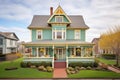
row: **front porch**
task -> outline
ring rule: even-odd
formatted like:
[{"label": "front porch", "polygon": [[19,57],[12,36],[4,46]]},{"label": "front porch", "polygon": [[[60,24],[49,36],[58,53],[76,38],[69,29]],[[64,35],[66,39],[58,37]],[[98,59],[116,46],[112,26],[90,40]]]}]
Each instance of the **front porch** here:
[{"label": "front porch", "polygon": [[66,62],[66,67],[68,67],[68,64],[71,62],[77,62],[75,61],[80,62],[94,62],[94,55],[93,48],[92,50],[93,45],[78,45],[80,46],[76,45],[57,45],[47,46],[49,45],[45,46],[35,46],[31,45],[33,46],[25,46],[30,49],[29,53],[25,53],[24,56],[24,61],[27,62],[51,62],[52,64],[53,69],[54,67],[54,62]]}]

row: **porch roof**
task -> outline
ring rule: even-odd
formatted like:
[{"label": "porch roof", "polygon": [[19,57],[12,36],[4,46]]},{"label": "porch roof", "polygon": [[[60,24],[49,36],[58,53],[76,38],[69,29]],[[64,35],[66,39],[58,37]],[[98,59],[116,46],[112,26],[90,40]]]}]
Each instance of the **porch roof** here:
[{"label": "porch roof", "polygon": [[87,45],[85,46],[90,45],[95,45],[92,43],[78,40],[60,40],[62,41],[54,40],[40,40],[38,41],[32,42],[28,42],[22,45],[29,46],[34,46],[32,45],[37,46],[44,45],[48,46],[53,45],[69,45],[67,46],[72,45]]}]

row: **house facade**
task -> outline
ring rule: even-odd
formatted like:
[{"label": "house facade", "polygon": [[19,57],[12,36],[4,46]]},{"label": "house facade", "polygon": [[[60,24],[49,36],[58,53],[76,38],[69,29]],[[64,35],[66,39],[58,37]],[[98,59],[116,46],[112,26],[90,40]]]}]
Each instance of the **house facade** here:
[{"label": "house facade", "polygon": [[26,48],[30,48],[31,49],[31,53],[29,55],[25,55],[24,57],[24,61],[28,62],[29,61],[35,62],[38,61],[47,61],[52,62],[52,66],[54,67],[54,63],[57,62],[66,62],[66,67],[68,67],[68,64],[71,62],[78,62],[76,61],[83,62],[94,62],[94,54],[92,48],[93,48],[93,44],[85,41],[86,37],[86,30],[90,28],[85,24],[85,23],[82,16],[80,15],[67,15],[61,7],[62,6],[58,6],[56,10],[53,13],[53,9],[51,6],[50,11],[50,15],[35,15],[33,18],[31,23],[28,27],[28,28],[31,32],[31,37],[32,41],[24,44]]},{"label": "house facade", "polygon": [[5,54],[12,53],[16,53],[17,51],[17,42],[19,39],[16,35],[15,33],[11,32],[0,32],[0,55]]}]

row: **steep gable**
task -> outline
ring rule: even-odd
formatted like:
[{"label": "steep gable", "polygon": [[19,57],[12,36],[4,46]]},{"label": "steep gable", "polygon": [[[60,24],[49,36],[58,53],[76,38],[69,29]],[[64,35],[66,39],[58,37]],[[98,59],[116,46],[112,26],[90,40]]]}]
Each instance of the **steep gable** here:
[{"label": "steep gable", "polygon": [[[69,18],[61,7],[62,6],[58,6],[58,8],[54,11],[53,15],[49,18],[47,22],[49,23],[47,24],[56,23],[65,23],[70,24],[71,22],[70,18]],[[60,20],[60,16],[62,19],[61,20],[63,21],[59,22],[58,22]],[[59,20],[57,21],[57,18],[59,18]]]}]

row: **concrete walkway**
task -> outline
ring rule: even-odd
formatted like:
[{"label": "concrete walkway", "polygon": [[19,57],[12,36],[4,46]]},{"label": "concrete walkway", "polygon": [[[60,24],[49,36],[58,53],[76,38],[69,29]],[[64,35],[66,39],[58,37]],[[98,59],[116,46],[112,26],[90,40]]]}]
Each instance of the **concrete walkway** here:
[{"label": "concrete walkway", "polygon": [[54,78],[67,78],[66,68],[54,68],[53,77]]}]

